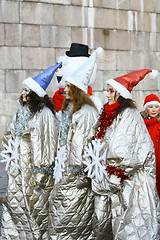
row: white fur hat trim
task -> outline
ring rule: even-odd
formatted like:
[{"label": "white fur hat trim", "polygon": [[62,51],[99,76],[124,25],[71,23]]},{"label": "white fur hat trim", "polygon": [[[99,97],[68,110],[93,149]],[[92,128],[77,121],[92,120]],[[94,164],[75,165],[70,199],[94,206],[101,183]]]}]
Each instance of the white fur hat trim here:
[{"label": "white fur hat trim", "polygon": [[151,102],[147,102],[144,106],[143,109],[145,110],[148,106],[154,104],[160,106],[160,102],[156,101],[149,101]]},{"label": "white fur hat trim", "polygon": [[110,79],[106,81],[106,84],[108,84],[112,86],[119,94],[120,92],[120,95],[126,99],[131,99],[132,97],[131,98],[131,93],[122,85],[113,79]]},{"label": "white fur hat trim", "polygon": [[30,77],[26,79],[23,81],[23,84],[28,86],[31,90],[35,92],[38,96],[43,97],[47,94],[46,93],[42,87],[34,80]]}]

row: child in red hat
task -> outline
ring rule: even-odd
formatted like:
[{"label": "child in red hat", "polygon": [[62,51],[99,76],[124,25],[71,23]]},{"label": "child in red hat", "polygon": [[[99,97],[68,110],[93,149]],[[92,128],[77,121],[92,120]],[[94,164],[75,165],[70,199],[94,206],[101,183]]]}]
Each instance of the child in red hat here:
[{"label": "child in red hat", "polygon": [[146,97],[143,105],[144,111],[141,112],[141,114],[143,118],[149,133],[152,140],[154,144],[156,159],[156,184],[159,197],[160,197],[160,100],[155,94],[151,94],[147,96]]}]

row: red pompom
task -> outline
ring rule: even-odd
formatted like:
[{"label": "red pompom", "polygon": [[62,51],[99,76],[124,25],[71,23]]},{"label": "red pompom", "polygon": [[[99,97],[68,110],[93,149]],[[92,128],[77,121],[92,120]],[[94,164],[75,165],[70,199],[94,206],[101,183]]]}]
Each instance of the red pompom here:
[{"label": "red pompom", "polygon": [[130,178],[125,174],[125,170],[119,169],[121,168],[116,168],[115,165],[107,165],[106,170],[107,170],[107,174],[109,175],[113,174],[117,176],[119,178],[121,178],[121,182],[122,181]]}]

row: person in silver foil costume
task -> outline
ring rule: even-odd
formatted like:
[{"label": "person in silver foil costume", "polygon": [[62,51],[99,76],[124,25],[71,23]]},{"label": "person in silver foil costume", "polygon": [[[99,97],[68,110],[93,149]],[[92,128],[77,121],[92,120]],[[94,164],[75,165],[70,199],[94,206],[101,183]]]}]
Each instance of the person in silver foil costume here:
[{"label": "person in silver foil costume", "polygon": [[85,147],[84,162],[86,166],[84,170],[92,180],[92,188],[95,198],[95,209],[93,221],[94,239],[99,240],[151,240],[155,240],[159,239],[158,232],[157,208],[158,198],[156,187],[155,156],[153,144],[142,118],[134,102],[131,98],[131,89],[139,83],[147,74],[154,78],[156,72],[148,69],[141,69],[143,70],[134,71],[122,76],[112,79],[107,80],[107,95],[108,101],[104,106],[104,108],[93,128],[89,137],[90,141]]},{"label": "person in silver foil costume", "polygon": [[3,149],[1,153],[2,161],[6,163],[6,167],[8,178],[8,188],[6,197],[3,203],[2,230],[1,228],[2,239],[13,240],[48,240],[48,198],[54,183],[53,174],[54,161],[57,147],[57,139],[58,135],[57,128],[57,121],[55,117],[55,111],[51,101],[45,91],[58,67],[60,67],[62,63],[60,63],[47,69],[43,72],[33,78],[29,77],[23,81],[23,89],[19,100],[21,105],[9,124],[3,139]]},{"label": "person in silver foil costume", "polygon": [[93,193],[91,189],[90,180],[84,172],[83,159],[83,149],[90,130],[98,116],[98,112],[93,102],[87,94],[88,83],[95,65],[96,55],[103,49],[99,48],[92,53],[92,54],[85,63],[70,76],[66,78],[65,97],[62,108],[62,117],[59,134],[58,143],[58,150],[55,162],[54,175],[55,183],[50,200],[50,220],[49,225],[50,239],[59,240],[87,240],[92,239],[92,217],[94,209]]}]

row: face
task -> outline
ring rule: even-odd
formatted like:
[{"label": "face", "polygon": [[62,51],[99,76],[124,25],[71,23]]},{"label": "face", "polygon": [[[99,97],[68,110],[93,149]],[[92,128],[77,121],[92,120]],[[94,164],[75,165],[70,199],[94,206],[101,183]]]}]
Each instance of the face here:
[{"label": "face", "polygon": [[160,106],[157,104],[149,104],[151,105],[147,106],[146,110],[147,114],[151,117],[155,117],[159,114],[160,110]]},{"label": "face", "polygon": [[27,102],[29,100],[28,97],[27,97],[31,90],[32,89],[29,89],[25,84],[22,90],[22,93],[21,93],[23,100],[23,102]]},{"label": "face", "polygon": [[55,73],[55,77],[56,83],[58,88],[65,88],[65,81],[66,77],[70,76],[73,72],[74,72],[82,65],[87,61],[88,57],[68,57],[65,53],[65,55],[59,57],[58,62],[62,61],[62,67],[57,70],[59,71]]},{"label": "face", "polygon": [[120,94],[116,92],[114,88],[110,85],[108,83],[107,88],[107,92],[108,104],[110,105],[116,103],[118,98],[120,95]]},{"label": "face", "polygon": [[64,90],[66,99],[71,99],[71,84],[68,82],[66,82],[66,85]]}]

